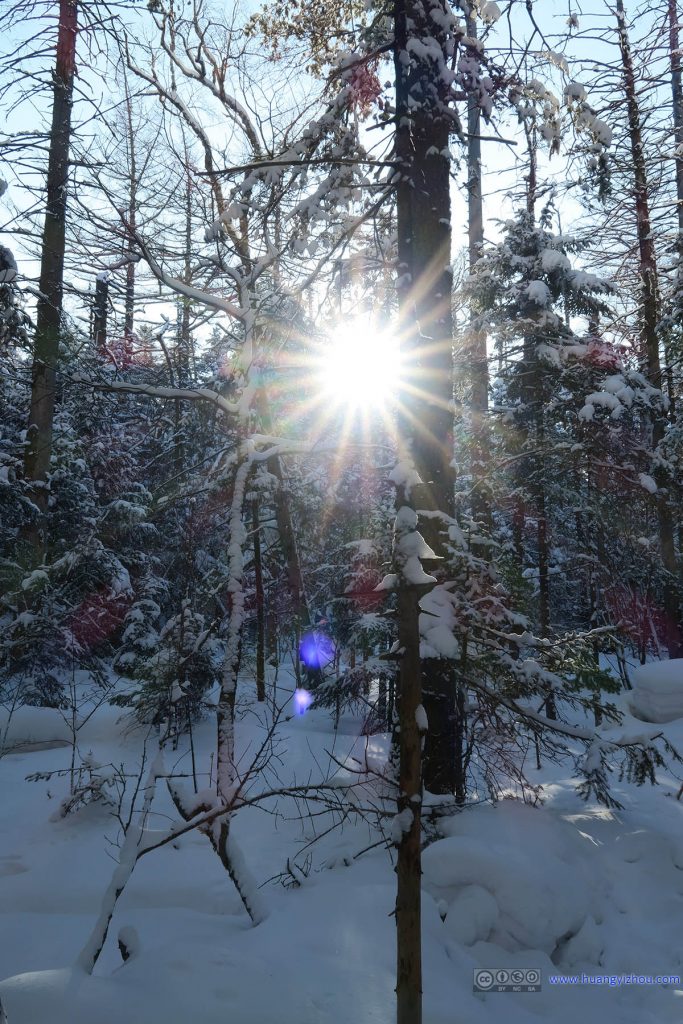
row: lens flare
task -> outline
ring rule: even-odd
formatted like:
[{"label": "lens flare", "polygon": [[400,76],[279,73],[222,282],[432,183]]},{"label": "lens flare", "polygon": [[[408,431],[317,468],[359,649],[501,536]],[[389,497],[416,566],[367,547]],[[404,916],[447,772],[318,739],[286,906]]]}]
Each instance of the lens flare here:
[{"label": "lens flare", "polygon": [[299,647],[299,654],[301,662],[309,669],[321,669],[333,661],[335,654],[335,647],[333,641],[323,633],[313,630],[302,637]]},{"label": "lens flare", "polygon": [[313,697],[309,692],[304,689],[296,689],[293,698],[296,714],[303,715],[313,701]]}]

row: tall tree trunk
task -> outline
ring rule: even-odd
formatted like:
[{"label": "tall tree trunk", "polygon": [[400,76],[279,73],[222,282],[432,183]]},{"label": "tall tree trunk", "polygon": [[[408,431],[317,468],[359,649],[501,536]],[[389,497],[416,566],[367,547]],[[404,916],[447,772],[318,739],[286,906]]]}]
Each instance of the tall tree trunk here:
[{"label": "tall tree trunk", "polygon": [[106,355],[107,349],[107,334],[109,290],[108,272],[97,274],[95,285],[95,295],[93,309],[93,341],[97,352],[101,355]]},{"label": "tall tree trunk", "polygon": [[458,680],[456,694],[455,741],[455,768],[454,789],[457,806],[461,807],[465,805],[467,794],[467,712],[467,687]]},{"label": "tall tree trunk", "polygon": [[[183,297],[178,304],[176,343],[174,356],[175,370],[175,379],[179,387],[187,386],[190,381],[190,358],[192,347],[192,341],[190,325],[191,319],[191,304],[189,299]],[[192,217],[190,177],[188,169],[185,184],[184,264],[182,281],[187,285],[192,285],[192,267],[191,263],[192,243]],[[174,471],[177,476],[182,472],[185,458],[185,425],[182,402],[175,400],[175,411]],[[185,146],[185,164],[189,167],[189,154]]]},{"label": "tall tree trunk", "polygon": [[550,621],[549,555],[546,493],[542,478],[537,485],[536,503],[538,556],[539,566],[539,623],[542,636],[548,636]]},{"label": "tall tree trunk", "polygon": [[[413,387],[404,397],[405,407],[398,426],[402,441],[409,446],[421,483],[402,496],[413,508],[454,516],[453,441],[452,297],[448,102],[447,89],[438,61],[409,51],[408,41],[426,39],[439,44],[445,60],[446,42],[442,28],[448,17],[445,2],[435,0],[429,9],[418,0],[394,0],[396,109],[395,153],[399,177],[397,186],[398,294],[401,340]],[[429,726],[424,753],[424,786],[436,793],[453,793],[456,774],[455,688],[451,663],[441,659],[419,659],[419,598],[415,588],[403,578],[399,592],[399,645],[402,650],[398,698],[400,722],[400,810],[404,818],[398,850],[396,919],[397,929],[397,1024],[422,1024],[420,839],[421,751],[423,740],[416,714],[420,699],[420,688]],[[427,518],[426,539],[438,556],[443,553],[442,531],[445,524],[436,516]]]},{"label": "tall tree trunk", "polygon": [[[47,179],[47,200],[41,252],[41,264],[33,358],[31,399],[24,470],[26,479],[31,485],[31,499],[43,515],[46,511],[48,499],[48,478],[52,448],[53,425],[56,394],[56,370],[58,361],[62,308],[69,159],[75,64],[78,7],[77,0],[60,0],[56,61],[53,83],[53,104]],[[45,531],[42,523],[29,536],[35,559],[39,561],[44,552]]]},{"label": "tall tree trunk", "polygon": [[[447,158],[450,126],[445,85],[432,58],[419,58],[407,52],[408,37],[438,39],[446,48],[436,19],[428,16],[419,0],[395,0],[396,43],[395,48],[396,101],[397,105],[395,148],[400,177],[397,187],[398,291],[400,335],[413,387],[405,396],[402,432],[412,440],[412,457],[422,483],[413,489],[412,499],[418,509],[454,516],[453,431],[452,284],[449,162]],[[425,788],[436,793],[453,793],[455,786],[455,726],[456,704],[452,665],[444,659],[424,659],[422,666],[423,699],[429,722],[424,759]],[[428,518],[424,531],[426,539],[438,556],[444,554],[442,534],[445,524],[438,516]],[[444,4],[435,4],[442,9],[442,24],[448,23]]]},{"label": "tall tree trunk", "polygon": [[[530,334],[524,338],[524,361],[522,394],[529,417],[525,443],[532,450],[522,464],[522,470],[527,476],[529,490],[533,500],[533,512],[536,522],[539,601],[538,612],[539,630],[542,637],[548,637],[550,625],[549,535],[547,509],[545,446],[545,412],[544,375],[537,351],[539,339],[537,334]],[[526,129],[529,163],[526,192],[526,207],[531,223],[535,222],[538,181],[537,176],[538,153],[536,127],[532,126]],[[557,717],[553,691],[548,688],[545,706],[547,716],[553,720]]]},{"label": "tall tree trunk", "polygon": [[[278,490],[275,496],[275,516],[281,550],[285,560],[288,586],[293,607],[294,623],[297,635],[311,625],[309,608],[306,600],[304,584],[290,503],[288,488],[281,460],[278,455],[273,455],[267,461],[268,472],[274,476],[278,482]],[[265,434],[273,434],[268,396],[262,387],[255,396],[255,405]]]},{"label": "tall tree trunk", "polygon": [[228,804],[237,775],[235,755],[235,701],[239,668],[242,631],[245,618],[244,555],[245,532],[243,518],[246,488],[253,465],[248,455],[239,465],[235,473],[229,521],[230,529],[230,543],[228,564],[229,582],[228,586],[229,598],[228,632],[226,641],[219,699],[217,707],[217,753],[216,786],[217,795]]},{"label": "tall tree trunk", "polygon": [[123,76],[126,92],[126,106],[129,160],[128,230],[126,245],[127,256],[124,307],[124,323],[123,338],[124,360],[127,364],[132,360],[134,341],[135,303],[135,277],[137,261],[135,234],[137,227],[137,168],[132,108],[132,103],[128,87],[127,77]]},{"label": "tall tree trunk", "polygon": [[[177,370],[177,375],[180,386],[185,386],[189,378],[190,373],[191,351],[192,342],[190,325],[191,317],[191,304],[189,299],[183,297],[181,304],[176,364]],[[183,283],[191,286],[193,277],[191,260],[192,248],[192,200],[190,175],[188,170],[186,179],[185,200],[184,256]],[[186,164],[189,164],[189,155],[186,148],[185,153]]]},{"label": "tall tree trunk", "polygon": [[678,19],[677,0],[669,0],[668,8],[672,101],[672,109],[674,132],[677,205],[678,235],[677,245],[679,257],[679,277],[683,275],[683,88]]},{"label": "tall tree trunk", "polygon": [[630,142],[634,179],[634,190],[639,252],[639,270],[641,282],[641,359],[651,377],[652,383],[659,387],[662,383],[657,329],[659,316],[659,295],[655,249],[651,226],[648,193],[648,183],[642,137],[641,123],[632,58],[626,23],[623,0],[616,0],[619,42],[627,109]]},{"label": "tall tree trunk", "polygon": [[422,699],[419,622],[419,596],[417,587],[401,574],[400,551],[401,536],[408,531],[398,526],[399,515],[411,507],[403,487],[397,488],[397,528],[395,541],[396,567],[400,577],[398,597],[398,640],[401,653],[399,672],[398,713],[399,717],[399,769],[397,811],[397,889],[395,910],[397,934],[397,1024],[422,1024],[421,903],[421,823],[423,734],[420,728],[420,714]]},{"label": "tall tree trunk", "polygon": [[[658,328],[660,309],[656,256],[650,218],[647,175],[642,137],[641,118],[623,0],[617,0],[616,6],[619,42],[627,109],[632,162],[633,166],[637,232],[639,251],[639,270],[641,281],[641,357],[650,381],[659,388],[663,384],[660,360]],[[683,625],[677,581],[677,565],[674,534],[674,520],[670,497],[672,482],[665,470],[656,470],[654,475],[658,487],[657,500],[657,512],[661,557],[666,576],[663,592],[663,608],[669,657],[679,657],[683,651]],[[664,435],[665,421],[661,415],[653,413],[653,449],[657,448]]]},{"label": "tall tree trunk", "polygon": [[[676,247],[678,256],[677,265],[676,287],[679,309],[683,292],[683,88],[678,19],[677,0],[669,0],[668,9],[672,103],[672,115],[674,131],[675,153],[675,167],[678,231]],[[671,418],[675,420],[676,410],[676,399],[673,375],[673,356],[670,350],[670,342],[665,339],[666,376]]]},{"label": "tall tree trunk", "polygon": [[258,701],[265,701],[265,600],[264,589],[258,499],[254,497],[251,504],[255,582],[256,619],[257,625],[256,652],[256,685]]},{"label": "tall tree trunk", "polygon": [[[677,239],[678,260],[676,285],[679,310],[683,300],[683,81],[678,19],[678,7],[677,0],[669,0],[670,55],[671,69],[672,106],[676,160],[675,158],[678,232]],[[667,352],[667,381],[672,419],[676,419],[676,412],[672,365],[673,360]],[[675,502],[678,509],[677,528],[679,552],[683,547],[683,525],[680,514],[681,494],[680,483],[675,489]],[[683,646],[683,625],[679,629],[680,646]],[[680,583],[681,571],[679,567],[678,577]]]},{"label": "tall tree trunk", "polygon": [[[472,512],[474,520],[491,527],[491,512],[487,484],[488,456],[488,435],[487,426],[489,381],[486,331],[471,326],[468,333],[467,358],[471,389],[470,410],[472,428]],[[483,212],[481,139],[480,134],[481,113],[476,94],[470,91],[467,102],[468,126],[467,156],[468,242],[470,273],[480,257],[484,239]],[[477,22],[469,16],[466,20],[467,35],[474,40],[477,36]]]},{"label": "tall tree trunk", "polygon": [[[541,455],[537,458],[536,477],[534,483],[537,524],[538,565],[539,579],[539,629],[542,637],[548,637],[550,630],[550,577],[549,538],[546,489],[543,474],[544,469],[542,448],[544,436],[542,416],[543,416],[543,407],[539,411],[540,422],[536,442],[541,449]],[[558,719],[553,689],[548,687],[545,705],[546,716],[550,719]]]}]

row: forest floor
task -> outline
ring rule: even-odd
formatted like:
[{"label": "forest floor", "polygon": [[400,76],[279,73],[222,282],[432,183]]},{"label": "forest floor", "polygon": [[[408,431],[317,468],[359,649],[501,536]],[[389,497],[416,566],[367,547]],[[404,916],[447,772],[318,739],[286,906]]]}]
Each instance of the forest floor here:
[{"label": "forest floor", "polygon": [[[395,949],[393,852],[380,846],[354,859],[354,855],[380,838],[370,823],[349,821],[304,850],[304,845],[329,825],[329,817],[307,817],[291,799],[239,811],[232,826],[250,869],[259,882],[269,916],[253,928],[233,886],[203,835],[194,832],[140,860],[118,904],[107,942],[92,977],[72,966],[93,925],[115,866],[118,824],[107,807],[94,803],[65,818],[54,818],[69,785],[64,777],[27,782],[27,774],[68,768],[71,755],[65,723],[57,711],[22,709],[10,724],[9,738],[24,745],[0,758],[0,980],[0,996],[10,1024],[297,1024],[390,1024],[394,1019]],[[678,1024],[683,1018],[683,984],[647,985],[625,980],[586,985],[551,983],[553,976],[683,975],[683,803],[675,800],[680,781],[664,770],[658,787],[637,787],[614,778],[614,792],[625,808],[613,812],[577,798],[568,765],[527,766],[531,780],[543,786],[542,805],[535,808],[513,799],[477,806],[443,821],[442,836],[425,850],[423,918],[424,1024],[522,1024],[550,1020],[558,1024]],[[360,737],[361,720],[344,716],[336,733],[328,712],[312,710],[280,722],[274,767],[283,783],[314,781],[331,774],[343,790],[346,772],[338,765],[383,761],[388,737]],[[78,748],[101,764],[123,765],[136,776],[146,735],[118,709],[104,704],[80,731]],[[540,992],[473,993],[473,973],[478,968],[540,970]],[[252,709],[249,683],[242,685],[238,742],[246,757],[263,735],[263,721]],[[214,726],[208,717],[195,730],[197,770],[209,773]],[[301,864],[311,854],[310,872],[297,889],[272,880],[296,854]],[[149,826],[162,830],[177,815],[160,785]],[[122,964],[116,937],[123,926],[136,929],[140,950]],[[185,745],[166,755],[166,767],[189,772],[189,753]],[[683,718],[660,728],[683,752]],[[627,715],[620,731],[643,732],[644,724]],[[627,694],[617,699],[626,710]]]}]

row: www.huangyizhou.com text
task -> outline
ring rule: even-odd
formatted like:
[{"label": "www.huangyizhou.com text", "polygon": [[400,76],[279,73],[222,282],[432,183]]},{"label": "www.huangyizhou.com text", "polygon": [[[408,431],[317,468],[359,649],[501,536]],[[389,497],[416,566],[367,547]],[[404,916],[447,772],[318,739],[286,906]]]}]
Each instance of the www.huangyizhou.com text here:
[{"label": "www.huangyizhou.com text", "polygon": [[603,974],[589,974],[583,973],[579,975],[550,975],[548,979],[550,984],[559,986],[568,985],[600,985],[610,987],[617,987],[627,985],[680,985],[680,975],[630,974],[619,974],[615,975]]}]

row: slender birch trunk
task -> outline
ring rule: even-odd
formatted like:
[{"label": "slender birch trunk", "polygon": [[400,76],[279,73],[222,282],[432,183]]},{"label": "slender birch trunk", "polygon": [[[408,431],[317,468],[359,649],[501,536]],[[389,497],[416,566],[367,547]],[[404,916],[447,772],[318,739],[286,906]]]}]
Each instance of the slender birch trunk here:
[{"label": "slender birch trunk", "polygon": [[104,946],[117,902],[132,874],[139,857],[144,850],[143,846],[145,827],[151,808],[156,788],[156,780],[164,771],[162,754],[160,749],[150,767],[144,788],[144,797],[138,823],[129,822],[120,851],[118,863],[102,901],[100,912],[91,934],[77,959],[77,965],[88,974],[92,973]]},{"label": "slender birch trunk", "polygon": [[[217,717],[216,787],[218,800],[227,806],[232,803],[237,781],[235,750],[235,704],[240,658],[240,647],[245,616],[245,593],[243,583],[243,551],[246,535],[243,520],[246,487],[253,467],[252,459],[248,452],[235,474],[230,520],[229,573],[230,612]],[[209,838],[223,865],[229,874],[253,923],[257,924],[266,917],[265,908],[244,859],[231,831],[232,814],[228,811],[214,819],[209,828]]]},{"label": "slender birch trunk", "polygon": [[259,702],[265,701],[265,596],[264,588],[258,499],[254,498],[251,505],[255,582],[256,620],[257,626],[256,651],[256,682],[257,698]]}]

